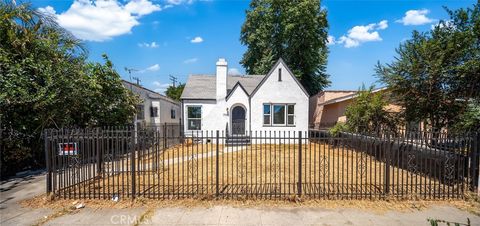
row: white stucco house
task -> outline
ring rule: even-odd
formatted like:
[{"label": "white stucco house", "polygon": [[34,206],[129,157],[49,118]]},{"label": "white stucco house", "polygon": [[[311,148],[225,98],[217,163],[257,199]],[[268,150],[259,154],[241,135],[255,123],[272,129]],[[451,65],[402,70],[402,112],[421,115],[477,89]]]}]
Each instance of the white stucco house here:
[{"label": "white stucco house", "polygon": [[181,107],[179,102],[165,96],[142,86],[125,80],[122,80],[124,87],[130,90],[138,96],[143,102],[135,107],[137,107],[137,114],[135,118],[135,126],[138,127],[148,126],[153,127],[157,127],[166,123],[169,124],[176,124],[180,125],[181,121]]},{"label": "white stucco house", "polygon": [[309,95],[281,58],[266,75],[252,75],[238,76],[228,75],[228,66],[225,59],[220,58],[216,64],[216,75],[191,75],[188,79],[181,97],[185,136],[192,136],[198,131],[226,131],[228,135],[247,136],[253,131],[308,131],[308,125]]}]

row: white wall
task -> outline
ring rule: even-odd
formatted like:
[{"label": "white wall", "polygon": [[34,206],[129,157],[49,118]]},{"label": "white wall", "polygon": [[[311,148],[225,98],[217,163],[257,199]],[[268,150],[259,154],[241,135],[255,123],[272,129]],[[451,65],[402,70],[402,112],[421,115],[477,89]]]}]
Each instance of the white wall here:
[{"label": "white wall", "polygon": [[[254,95],[251,100],[251,116],[252,120],[251,129],[253,131],[308,131],[309,103],[309,98],[297,84],[295,80],[285,67],[283,64],[279,64],[273,71],[272,73]],[[276,104],[274,103],[283,104],[295,104],[294,111],[294,115],[295,126],[263,126],[263,105],[264,103]],[[278,81],[278,68],[282,68],[282,81]]]},{"label": "white wall", "polygon": [[229,109],[229,116],[228,120],[229,128],[230,135],[232,130],[231,124],[232,126],[231,119],[231,115],[232,111],[235,106],[242,106],[246,110],[245,115],[246,119],[245,124],[245,128],[246,132],[250,131],[250,126],[249,128],[250,123],[249,110],[250,110],[249,101],[249,97],[244,91],[241,87],[237,86],[236,88],[228,99],[226,104]]},{"label": "white wall", "polygon": [[[159,115],[158,119],[160,123],[177,123],[177,124],[181,122],[181,116],[182,116],[180,104],[175,104],[171,102],[163,100],[160,100]],[[175,118],[171,118],[171,111],[173,108],[176,112]]]},{"label": "white wall", "polygon": [[249,112],[249,98],[245,92],[239,87],[237,87],[227,101],[223,100],[184,100],[183,104],[184,108],[184,129],[186,132],[186,134],[191,134],[196,132],[194,131],[188,130],[187,119],[188,121],[188,106],[202,106],[202,115],[201,130],[216,131],[216,130],[225,131],[228,122],[229,129],[230,134],[231,132],[231,112],[234,106],[240,105],[246,109],[246,119],[245,128],[248,132],[250,123]]},{"label": "white wall", "polygon": [[213,100],[183,100],[184,112],[184,130],[186,135],[190,135],[197,131],[188,130],[188,106],[201,106],[202,110],[201,130],[206,130],[210,131],[219,130],[225,130],[225,126],[228,118],[226,111],[223,104],[217,106],[217,101]]},{"label": "white wall", "polygon": [[[180,103],[173,102],[160,98],[153,98],[148,95],[150,94],[159,95],[153,92],[128,83],[124,82],[124,86],[128,89],[133,91],[136,94],[140,96],[138,97],[142,100],[142,104],[144,107],[144,120],[137,120],[137,123],[147,124],[147,125],[151,124],[172,123],[180,123],[181,110]],[[158,113],[158,117],[151,117],[150,107],[157,107],[159,112]],[[170,112],[172,108],[177,111],[176,118],[172,120]]]},{"label": "white wall", "polygon": [[[188,106],[202,106],[202,112],[201,130],[210,132],[218,130],[225,131],[227,123],[231,126],[230,116],[232,108],[237,105],[242,105],[246,110],[246,123],[245,127],[246,131],[273,131],[290,131],[291,137],[296,137],[299,131],[308,131],[309,103],[309,96],[302,90],[293,77],[288,71],[283,64],[278,64],[271,74],[250,100],[248,96],[241,87],[237,87],[228,99],[220,97],[214,100],[183,100],[183,114],[185,135],[190,136],[198,131],[188,130]],[[295,104],[294,115],[295,125],[291,126],[263,126],[263,103],[278,104]],[[278,81],[278,68],[282,68],[282,81]],[[231,127],[228,129],[231,133]]]}]

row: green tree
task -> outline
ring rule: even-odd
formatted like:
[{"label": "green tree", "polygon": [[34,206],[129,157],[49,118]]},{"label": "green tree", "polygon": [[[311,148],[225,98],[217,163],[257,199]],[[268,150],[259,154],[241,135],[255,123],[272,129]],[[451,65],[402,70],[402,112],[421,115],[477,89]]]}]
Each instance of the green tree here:
[{"label": "green tree", "polygon": [[103,57],[106,63],[104,64],[90,62],[85,65],[84,70],[86,83],[83,95],[84,100],[87,104],[78,107],[88,107],[84,111],[91,114],[83,120],[79,120],[86,126],[108,126],[129,124],[133,119],[135,112],[135,107],[140,101],[131,91],[123,86],[120,75],[113,69],[113,64],[104,53]]},{"label": "green tree", "polygon": [[168,97],[174,100],[179,101],[182,93],[184,89],[185,85],[186,84],[180,84],[176,86],[169,86],[165,92]]},{"label": "green tree", "polygon": [[104,65],[96,63],[89,63],[85,61],[87,54],[80,41],[56,24],[54,19],[47,15],[43,15],[28,4],[15,5],[11,3],[0,2],[0,119],[2,132],[1,143],[1,176],[4,177],[16,171],[31,167],[41,167],[44,163],[43,143],[41,134],[44,128],[56,127],[117,125],[129,123],[135,112],[134,105],[136,99],[131,92],[123,88],[119,75],[113,70],[111,62],[105,57],[106,61]]},{"label": "green tree", "polygon": [[290,68],[310,94],[315,94],[330,84],[326,70],[328,50],[327,45],[327,31],[328,25],[326,17],[327,11],[321,9],[320,0],[252,0],[250,7],[246,13],[246,19],[241,30],[241,43],[247,46],[247,50],[244,54],[241,62],[249,74],[264,74],[269,71],[278,58],[283,58]]},{"label": "green tree", "polygon": [[374,92],[374,87],[372,86],[367,89],[363,86],[358,92],[356,97],[353,101],[346,109],[345,113],[346,119],[345,127],[347,131],[362,133],[374,133],[382,131],[382,130],[395,131],[396,124],[394,115],[386,110],[386,106],[388,105],[388,99],[385,93],[381,91]]},{"label": "green tree", "polygon": [[480,131],[480,102],[476,101],[478,102],[473,102],[469,103],[466,109],[463,114],[460,115],[458,120],[454,123],[453,127],[454,131],[459,133],[467,131]]},{"label": "green tree", "polygon": [[479,4],[475,4],[473,8],[461,9],[454,11],[447,10],[450,16],[449,20],[441,22],[430,31],[422,33],[414,31],[411,39],[401,44],[397,50],[397,56],[392,63],[384,65],[378,64],[375,69],[380,81],[386,84],[392,92],[394,98],[405,107],[404,116],[406,121],[416,122],[421,121],[427,123],[429,127],[436,129],[455,124],[466,110],[469,102],[479,98],[480,82],[480,15]]}]

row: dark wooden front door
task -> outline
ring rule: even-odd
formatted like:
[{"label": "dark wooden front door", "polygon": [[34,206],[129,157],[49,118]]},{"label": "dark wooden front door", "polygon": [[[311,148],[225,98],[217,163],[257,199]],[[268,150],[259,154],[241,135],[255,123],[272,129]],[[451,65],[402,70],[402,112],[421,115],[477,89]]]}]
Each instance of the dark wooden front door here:
[{"label": "dark wooden front door", "polygon": [[245,125],[246,117],[245,119],[246,113],[244,108],[240,106],[237,106],[233,108],[232,113],[232,135],[244,135],[245,133]]}]

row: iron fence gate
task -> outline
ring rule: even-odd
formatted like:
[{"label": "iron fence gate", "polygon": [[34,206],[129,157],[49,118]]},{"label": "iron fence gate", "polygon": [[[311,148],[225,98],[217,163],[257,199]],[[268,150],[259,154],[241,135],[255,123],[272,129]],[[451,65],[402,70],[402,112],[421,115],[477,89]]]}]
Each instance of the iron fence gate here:
[{"label": "iron fence gate", "polygon": [[220,131],[198,131],[185,138],[178,125],[164,125],[135,131],[132,127],[122,127],[94,129],[66,129],[45,131],[45,143],[47,162],[47,191],[64,198],[98,198],[107,199],[117,196],[121,198],[145,197],[150,198],[217,197],[287,198],[298,195],[314,198],[335,199],[339,198],[366,199],[391,197],[432,199],[461,198],[469,191],[475,189],[478,183],[479,133],[457,136],[440,133],[436,134],[420,131],[414,136],[410,130],[396,136],[384,134],[373,136],[350,133],[342,133],[334,137],[323,131],[296,131],[268,132],[262,131],[248,132],[239,138],[243,142],[232,142],[236,137]]}]

